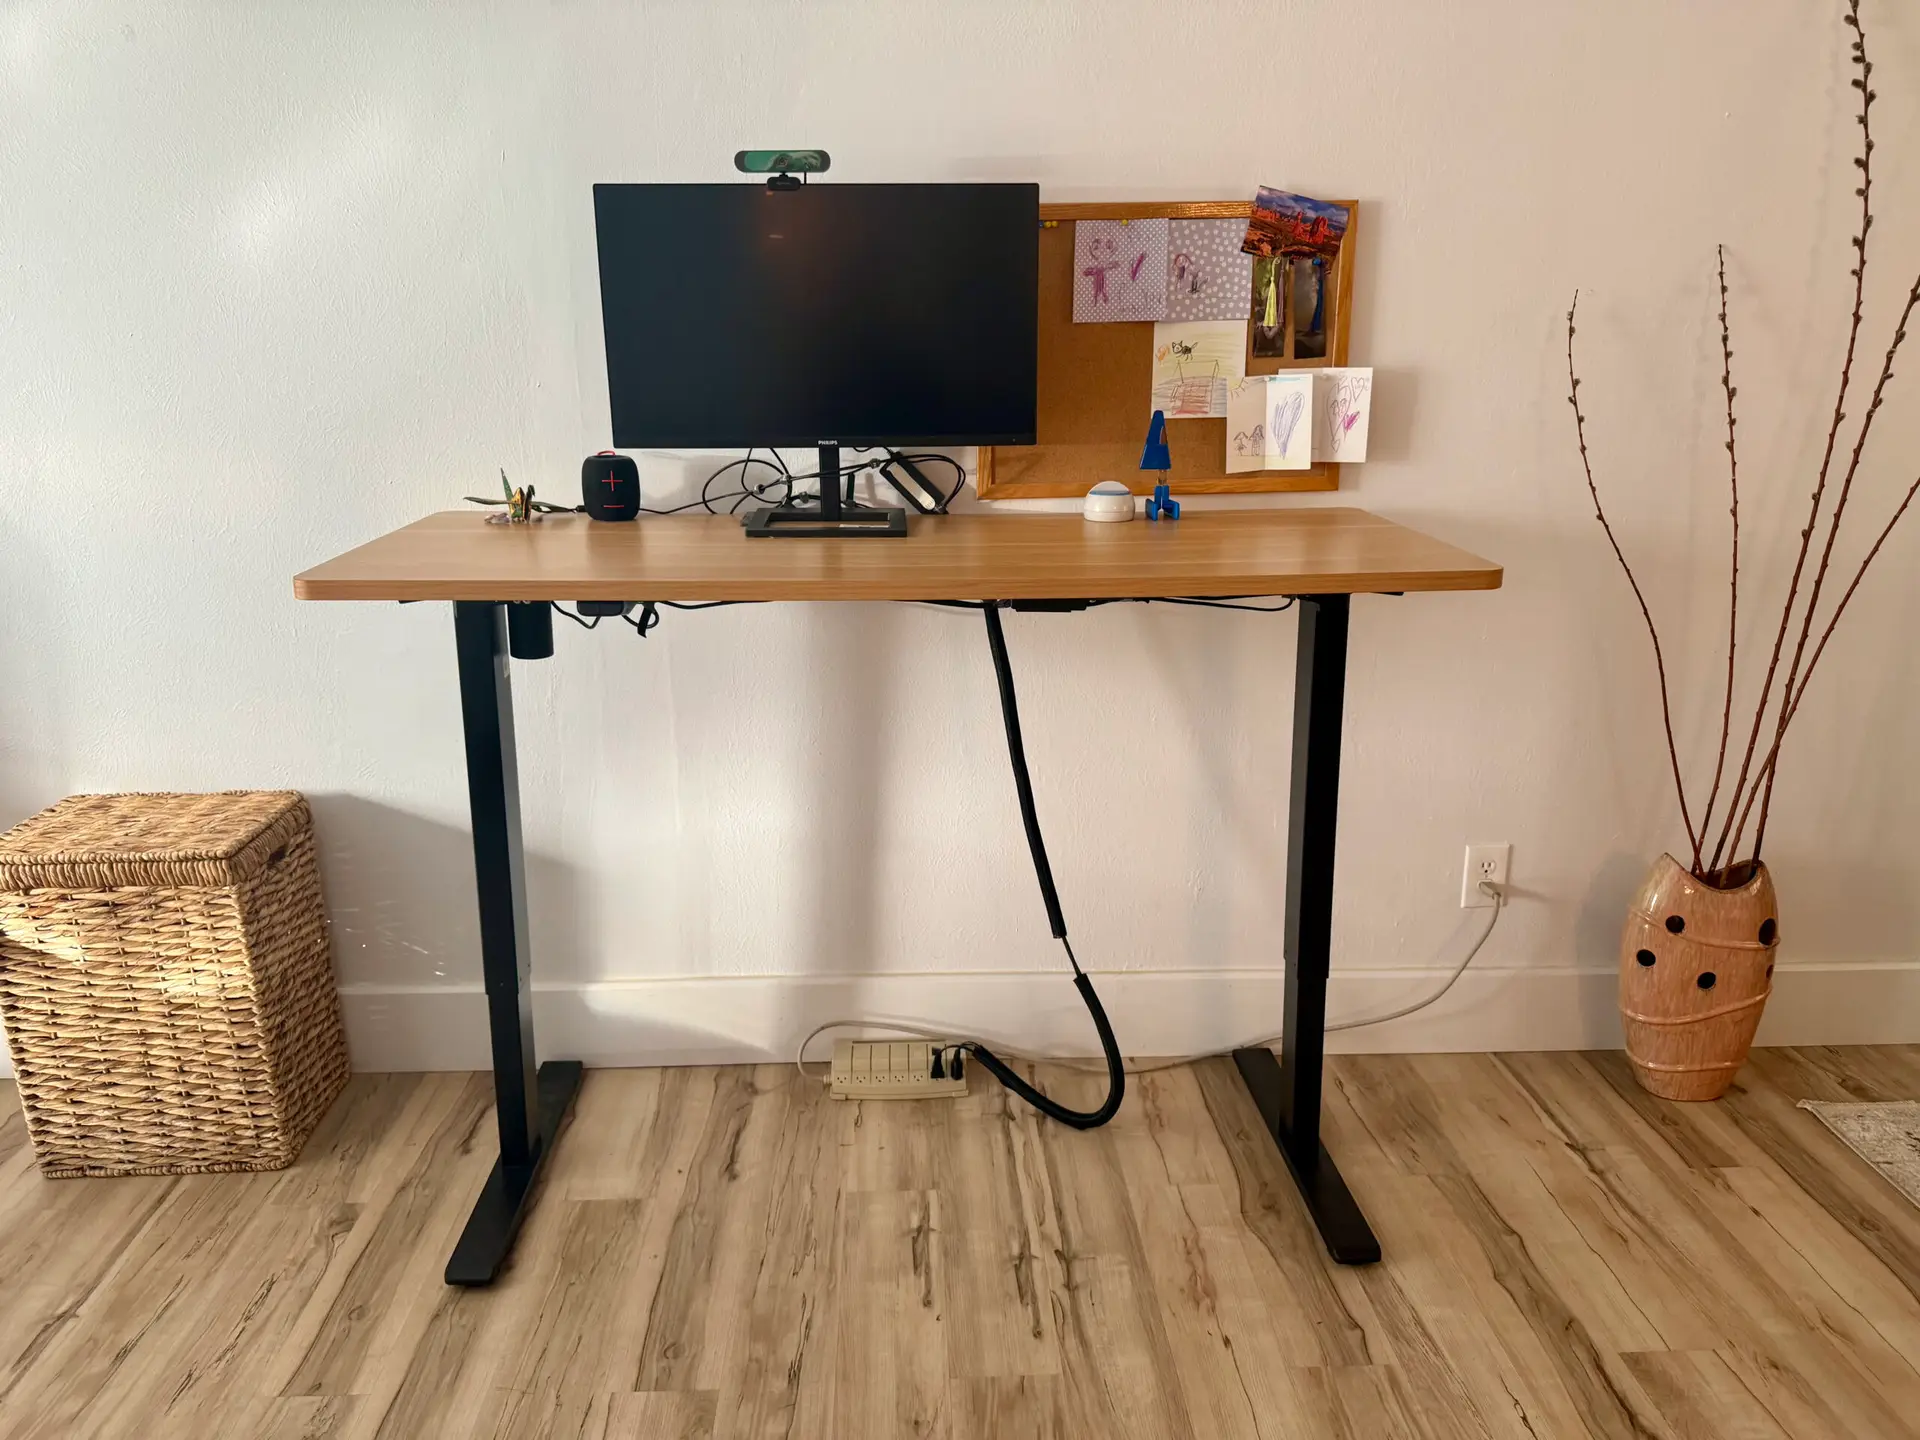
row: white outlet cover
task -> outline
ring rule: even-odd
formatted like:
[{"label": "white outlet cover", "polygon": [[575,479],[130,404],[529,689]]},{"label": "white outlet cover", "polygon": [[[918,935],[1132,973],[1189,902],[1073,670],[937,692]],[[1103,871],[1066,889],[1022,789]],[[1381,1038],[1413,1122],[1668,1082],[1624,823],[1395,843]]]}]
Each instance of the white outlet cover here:
[{"label": "white outlet cover", "polygon": [[1460,906],[1464,909],[1493,908],[1498,902],[1477,889],[1482,878],[1503,887],[1507,885],[1512,845],[1506,842],[1467,844],[1462,873]]}]

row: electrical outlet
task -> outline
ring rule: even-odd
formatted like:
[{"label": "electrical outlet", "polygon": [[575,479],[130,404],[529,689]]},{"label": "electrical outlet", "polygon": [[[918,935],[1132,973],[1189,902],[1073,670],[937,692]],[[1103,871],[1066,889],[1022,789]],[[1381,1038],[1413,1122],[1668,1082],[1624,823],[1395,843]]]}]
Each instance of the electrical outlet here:
[{"label": "electrical outlet", "polygon": [[1494,907],[1500,902],[1477,889],[1483,880],[1503,887],[1507,886],[1511,851],[1510,843],[1467,844],[1463,869],[1460,904],[1463,909]]},{"label": "electrical outlet", "polygon": [[869,1042],[838,1040],[834,1048],[831,1076],[831,1095],[837,1099],[920,1099],[964,1096],[967,1092],[966,1079],[953,1079],[944,1064],[941,1079],[931,1075],[936,1050],[952,1051],[950,1044],[923,1040],[915,1041]]}]

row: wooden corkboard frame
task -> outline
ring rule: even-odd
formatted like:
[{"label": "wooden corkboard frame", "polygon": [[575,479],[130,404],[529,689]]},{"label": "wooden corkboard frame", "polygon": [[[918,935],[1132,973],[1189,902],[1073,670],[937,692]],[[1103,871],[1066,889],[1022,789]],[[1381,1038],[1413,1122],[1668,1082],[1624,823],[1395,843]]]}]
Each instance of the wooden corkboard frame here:
[{"label": "wooden corkboard frame", "polygon": [[[1326,461],[1302,471],[1228,476],[1225,471],[1226,421],[1219,418],[1169,420],[1166,429],[1173,466],[1164,476],[1137,468],[1149,417],[1145,404],[1151,385],[1153,322],[1073,323],[1073,222],[1082,219],[1247,218],[1252,211],[1250,202],[1098,203],[1041,205],[1036,446],[980,447],[976,490],[981,499],[1079,497],[1100,480],[1121,481],[1136,493],[1148,493],[1163,478],[1181,495],[1337,490],[1340,466]],[[1346,365],[1352,303],[1357,201],[1337,201],[1348,213],[1348,228],[1328,281],[1332,313],[1327,326],[1327,358],[1310,360],[1247,357],[1248,375]]]}]

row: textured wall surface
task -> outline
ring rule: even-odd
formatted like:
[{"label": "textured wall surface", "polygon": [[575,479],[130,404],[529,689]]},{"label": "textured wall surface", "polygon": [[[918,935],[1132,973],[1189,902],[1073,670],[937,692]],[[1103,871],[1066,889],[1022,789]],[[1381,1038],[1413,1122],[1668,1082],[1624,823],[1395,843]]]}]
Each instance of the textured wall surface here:
[{"label": "textured wall surface", "polygon": [[[589,192],[594,180],[724,180],[741,145],[825,145],[837,180],[1037,179],[1046,199],[1239,197],[1261,182],[1362,201],[1354,361],[1378,367],[1372,459],[1337,497],[1504,562],[1500,593],[1355,602],[1340,846],[1336,1003],[1389,1004],[1472,939],[1456,901],[1463,841],[1511,840],[1517,897],[1471,979],[1439,1010],[1352,1044],[1611,1043],[1608,980],[1621,908],[1649,857],[1679,841],[1645,636],[1590,513],[1571,440],[1561,318],[1578,284],[1596,468],[1667,634],[1683,754],[1702,777],[1718,730],[1727,548],[1712,245],[1727,242],[1745,446],[1743,644],[1762,645],[1761,573],[1777,595],[1825,428],[1847,309],[1853,128],[1839,3],[1108,3],[125,6],[13,0],[0,27],[0,824],[78,789],[296,786],[314,797],[360,1061],[458,1064],[478,1053],[469,1015],[478,978],[450,619],[445,608],[295,604],[293,572],[510,474],[559,497],[608,435]],[[560,633],[556,660],[515,670],[537,957],[560,1045],[609,1058],[779,1051],[807,1018],[876,1007],[1085,1042],[1025,861],[978,619],[917,608],[845,606],[673,614],[655,635]],[[1276,1026],[1292,618],[1122,608],[1009,622],[1042,814],[1082,958],[1117,980],[1132,1049],[1200,1047]],[[1897,537],[1831,654],[1789,753],[1771,841],[1787,940],[1774,1037],[1920,1039],[1915,986],[1919,532]],[[1870,0],[1880,143],[1866,368],[1876,364],[1920,251],[1920,14]],[[1920,466],[1906,374],[1854,499],[1875,523]],[[651,499],[684,495],[715,457],[642,455]]]}]

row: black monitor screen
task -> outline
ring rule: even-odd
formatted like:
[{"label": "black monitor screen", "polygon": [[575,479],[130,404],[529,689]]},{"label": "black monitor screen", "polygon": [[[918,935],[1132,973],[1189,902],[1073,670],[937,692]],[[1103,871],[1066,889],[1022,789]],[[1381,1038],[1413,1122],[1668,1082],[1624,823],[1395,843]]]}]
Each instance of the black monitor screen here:
[{"label": "black monitor screen", "polygon": [[761,184],[595,185],[594,190],[601,293],[614,444],[620,448],[843,444],[1033,444],[1035,439],[1038,189],[1032,184],[815,184],[774,191]]}]

